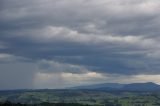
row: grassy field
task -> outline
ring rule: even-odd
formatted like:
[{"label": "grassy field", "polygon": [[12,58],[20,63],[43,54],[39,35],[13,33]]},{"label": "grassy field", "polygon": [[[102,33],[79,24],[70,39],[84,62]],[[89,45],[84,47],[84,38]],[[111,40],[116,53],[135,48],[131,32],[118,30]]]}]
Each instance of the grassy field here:
[{"label": "grassy field", "polygon": [[114,92],[101,91],[87,90],[38,90],[40,91],[32,90],[28,91],[23,90],[25,91],[1,91],[0,94],[0,102],[10,101],[11,102],[15,103],[19,103],[36,104],[45,102],[50,103],[75,103],[92,105],[113,106],[160,106],[160,93],[158,92],[122,92],[118,91]]}]

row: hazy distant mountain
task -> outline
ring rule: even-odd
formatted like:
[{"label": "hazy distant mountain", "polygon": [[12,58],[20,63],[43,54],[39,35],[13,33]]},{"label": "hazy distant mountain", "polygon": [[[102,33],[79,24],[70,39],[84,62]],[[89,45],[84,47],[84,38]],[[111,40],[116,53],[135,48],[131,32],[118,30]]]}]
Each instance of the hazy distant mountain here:
[{"label": "hazy distant mountain", "polygon": [[82,86],[72,87],[72,89],[120,89],[126,84],[112,83],[104,83],[102,84],[96,84],[92,85]]},{"label": "hazy distant mountain", "polygon": [[136,91],[155,91],[160,90],[160,85],[150,82],[146,83],[136,83],[128,84],[123,87],[123,90]]},{"label": "hazy distant mountain", "polygon": [[159,90],[160,92],[160,85],[150,82],[146,82],[148,83],[136,83],[126,84],[112,83],[96,84],[93,85],[81,86],[70,88],[73,89],[84,89],[99,90],[115,90],[130,91],[155,91]]}]

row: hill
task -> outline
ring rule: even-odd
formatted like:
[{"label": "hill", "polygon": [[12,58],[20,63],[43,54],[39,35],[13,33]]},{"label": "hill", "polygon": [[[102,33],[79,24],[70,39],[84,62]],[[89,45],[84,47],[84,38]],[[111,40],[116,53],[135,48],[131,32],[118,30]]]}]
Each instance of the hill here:
[{"label": "hill", "polygon": [[125,84],[113,83],[109,83],[99,84],[91,85],[83,86],[73,87],[70,89],[81,89],[96,90],[101,90],[114,91],[118,90],[119,91],[160,91],[160,85],[150,82],[146,82],[148,83],[137,83]]}]

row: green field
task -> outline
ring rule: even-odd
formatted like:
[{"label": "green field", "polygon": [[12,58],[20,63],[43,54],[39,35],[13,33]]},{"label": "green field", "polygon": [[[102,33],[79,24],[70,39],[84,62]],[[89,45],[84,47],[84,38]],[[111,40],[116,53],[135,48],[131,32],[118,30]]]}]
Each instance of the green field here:
[{"label": "green field", "polygon": [[97,105],[106,106],[160,106],[160,92],[124,92],[119,91],[113,92],[104,91],[88,90],[38,90],[40,91],[32,90],[28,91],[23,90],[25,91],[6,91],[0,92],[0,102],[3,103],[7,101],[9,101],[13,103],[33,104],[37,104],[46,102],[47,103],[76,103],[86,105],[86,104],[90,105],[99,106]]}]

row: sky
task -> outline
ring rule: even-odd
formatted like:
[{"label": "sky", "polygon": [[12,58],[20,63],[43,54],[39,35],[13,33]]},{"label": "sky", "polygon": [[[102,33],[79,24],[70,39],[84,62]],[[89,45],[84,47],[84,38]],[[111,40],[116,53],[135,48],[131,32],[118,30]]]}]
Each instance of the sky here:
[{"label": "sky", "polygon": [[0,0],[0,89],[41,89],[48,88],[52,89],[57,88],[65,88],[75,86],[102,83],[122,83],[145,82],[154,82],[160,85],[160,4],[160,0]]}]

